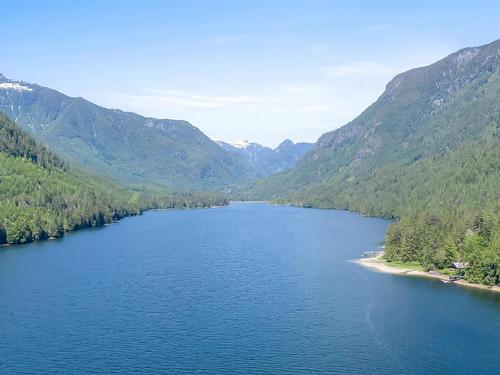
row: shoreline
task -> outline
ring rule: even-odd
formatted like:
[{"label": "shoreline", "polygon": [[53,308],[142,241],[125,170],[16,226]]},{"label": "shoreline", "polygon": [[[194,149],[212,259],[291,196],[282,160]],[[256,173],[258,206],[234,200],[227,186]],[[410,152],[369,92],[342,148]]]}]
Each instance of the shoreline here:
[{"label": "shoreline", "polygon": [[[433,278],[441,280],[448,280],[448,276],[442,274],[425,272],[414,268],[400,268],[391,266],[385,261],[381,259],[381,256],[357,259],[350,261],[377,272],[385,273],[403,276],[411,276]],[[480,289],[495,292],[500,292],[500,286],[489,286],[481,284],[472,283],[465,280],[459,280],[449,283],[451,284],[456,284],[465,287]]]},{"label": "shoreline", "polygon": [[8,247],[16,247],[25,245],[30,244],[36,242],[42,242],[46,241],[62,239],[72,233],[81,231],[94,229],[101,228],[114,224],[118,224],[121,220],[138,216],[140,216],[147,212],[154,211],[169,211],[186,210],[205,209],[220,208],[227,207],[229,203],[226,205],[218,205],[203,207],[190,207],[168,208],[155,208],[143,209],[141,213],[137,214],[131,214],[115,219],[108,223],[103,223],[102,225],[81,227],[77,229],[65,231],[61,237],[49,237],[41,239],[34,240],[22,243],[6,243],[0,244],[0,249]]}]

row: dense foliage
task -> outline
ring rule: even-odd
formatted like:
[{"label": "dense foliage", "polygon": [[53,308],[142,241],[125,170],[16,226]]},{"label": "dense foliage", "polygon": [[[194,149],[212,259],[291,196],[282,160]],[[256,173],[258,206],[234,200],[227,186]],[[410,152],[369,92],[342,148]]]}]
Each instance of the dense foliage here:
[{"label": "dense foliage", "polygon": [[225,204],[227,200],[219,194],[167,193],[161,190],[152,190],[131,192],[104,179],[91,176],[84,172],[69,169],[60,159],[21,130],[4,116],[0,114],[0,243],[22,243],[46,238],[63,236],[65,232],[85,227],[99,226],[127,215],[140,214],[144,208],[175,208],[202,207]]},{"label": "dense foliage", "polygon": [[24,132],[20,131],[14,124],[8,121],[4,115],[0,113],[0,152],[2,152],[15,157],[20,157],[31,160],[34,163],[44,167],[64,167],[64,162],[58,158],[55,154],[48,152],[46,148],[38,143],[30,136]]},{"label": "dense foliage", "polygon": [[396,224],[391,226],[387,234],[385,258],[389,261],[408,262],[417,262],[423,265],[427,270],[439,269],[448,271],[452,262],[459,261],[469,266],[465,269],[454,271],[465,276],[467,280],[488,285],[500,285],[500,213],[497,207],[496,209],[486,209],[472,217],[460,217],[448,212],[439,216],[425,212],[419,215],[410,217],[404,217]]},{"label": "dense foliage", "polygon": [[[391,260],[418,262],[428,268],[446,269],[454,260],[470,263],[465,275],[469,280],[491,284],[499,284],[498,273],[500,249],[498,245],[500,186],[500,40],[482,47],[465,49],[427,67],[415,69],[397,76],[389,83],[381,97],[357,118],[345,126],[322,136],[318,141],[314,150],[303,159],[294,170],[260,181],[251,188],[247,196],[253,199],[272,199],[312,207],[344,208],[370,214],[401,219],[389,231],[387,237],[387,258]],[[493,234],[486,236],[479,222],[487,222]]]}]

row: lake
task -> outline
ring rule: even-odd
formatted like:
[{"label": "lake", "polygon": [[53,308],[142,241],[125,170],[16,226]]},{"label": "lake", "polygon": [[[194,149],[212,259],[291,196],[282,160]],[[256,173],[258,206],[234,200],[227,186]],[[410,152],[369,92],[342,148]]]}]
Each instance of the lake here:
[{"label": "lake", "polygon": [[365,217],[344,211],[309,209],[253,203],[237,203],[223,208],[171,211],[151,211],[106,227],[75,232],[62,239],[0,249],[0,373],[65,373],[274,374],[363,374],[499,373],[500,369],[500,294],[443,284],[437,280],[376,273],[348,261],[382,243],[389,221]]}]

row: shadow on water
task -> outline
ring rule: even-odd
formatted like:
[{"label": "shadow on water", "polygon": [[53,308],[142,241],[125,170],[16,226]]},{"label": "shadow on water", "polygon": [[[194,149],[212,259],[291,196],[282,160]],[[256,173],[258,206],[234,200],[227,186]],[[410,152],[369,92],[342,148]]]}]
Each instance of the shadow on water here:
[{"label": "shadow on water", "polygon": [[[28,242],[23,244],[16,244],[0,245],[0,253],[8,251],[26,251],[38,249],[43,249],[49,245],[47,244],[59,245],[69,238],[78,236],[82,236],[89,235],[93,232],[97,232],[105,230],[112,225],[116,225],[120,223],[120,221],[95,227],[89,227],[78,230],[66,232],[63,237],[53,238],[44,239],[44,240]],[[124,218],[120,220],[125,220],[128,218]]]},{"label": "shadow on water", "polygon": [[423,286],[424,290],[433,290],[439,293],[443,293],[449,295],[456,295],[466,297],[473,299],[478,299],[483,302],[487,302],[492,306],[500,308],[500,293],[485,289],[470,287],[462,285],[446,283],[441,282],[440,280],[418,275],[385,275],[395,280],[395,282],[402,283],[414,284],[419,286]]},{"label": "shadow on water", "polygon": [[460,292],[465,293],[475,298],[479,299],[483,301],[492,303],[496,307],[500,308],[500,293],[486,290],[463,286],[453,285],[449,287],[460,289]]}]

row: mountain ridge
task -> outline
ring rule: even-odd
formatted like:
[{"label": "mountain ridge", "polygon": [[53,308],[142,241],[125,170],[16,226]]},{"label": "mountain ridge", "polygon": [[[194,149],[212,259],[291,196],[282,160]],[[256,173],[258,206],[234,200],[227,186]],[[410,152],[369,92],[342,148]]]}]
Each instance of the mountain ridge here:
[{"label": "mountain ridge", "polygon": [[255,169],[255,173],[257,177],[265,177],[275,173],[286,171],[292,169],[297,163],[313,146],[313,144],[304,142],[294,143],[290,139],[285,139],[275,149],[245,140],[240,140],[232,142],[216,141],[222,148],[241,157]]},{"label": "mountain ridge", "polygon": [[[276,180],[284,181],[288,179],[289,187],[300,189],[305,185],[328,183],[328,179],[346,177],[337,182],[345,184],[347,179],[354,179],[361,174],[369,174],[374,168],[392,163],[401,166],[435,154],[441,153],[480,137],[498,122],[498,102],[497,98],[500,54],[500,41],[496,41],[485,46],[462,49],[437,62],[426,67],[418,68],[399,74],[389,82],[383,94],[358,117],[342,127],[322,135],[313,148],[297,165],[295,169],[286,175],[277,176]],[[473,99],[491,108],[489,117],[482,115],[469,99]],[[472,61],[482,56],[484,58],[470,68]],[[474,57],[467,59],[459,56],[470,56],[469,50],[473,51]],[[455,77],[458,68],[462,73],[462,77]],[[476,116],[475,121],[468,121],[467,117]],[[455,70],[449,68],[450,60],[455,66]],[[422,73],[429,75],[423,80]],[[297,171],[305,172],[301,177]],[[457,127],[461,127],[461,131],[457,131]],[[475,94],[481,89],[481,94]],[[442,77],[441,81],[435,78]]]},{"label": "mountain ridge", "polygon": [[52,148],[72,162],[89,168],[102,175],[108,176],[121,183],[134,184],[152,183],[185,190],[230,190],[233,185],[252,177],[252,173],[248,165],[224,150],[199,130],[188,122],[183,120],[157,119],[115,109],[108,109],[90,102],[80,97],[70,97],[52,89],[23,81],[11,80],[2,75],[0,79],[0,111],[45,142]]}]

